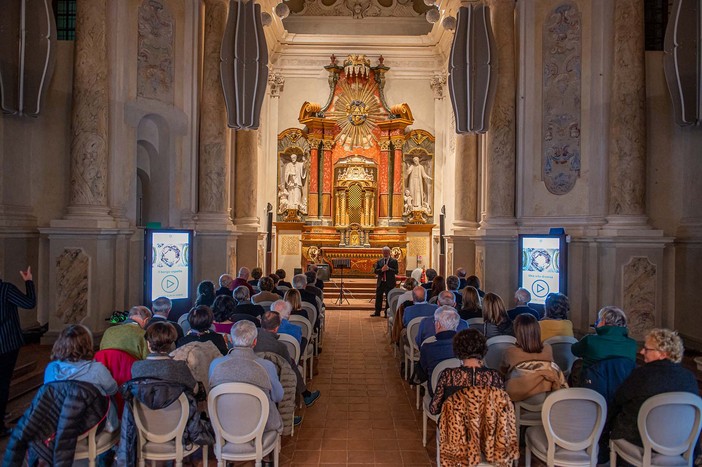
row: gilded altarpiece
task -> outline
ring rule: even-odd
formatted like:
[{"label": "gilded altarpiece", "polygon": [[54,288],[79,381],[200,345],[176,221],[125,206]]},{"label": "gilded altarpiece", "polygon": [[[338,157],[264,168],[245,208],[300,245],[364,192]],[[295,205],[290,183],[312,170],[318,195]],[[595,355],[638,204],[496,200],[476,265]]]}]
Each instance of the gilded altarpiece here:
[{"label": "gilded altarpiece", "polygon": [[409,130],[414,120],[408,104],[388,105],[384,92],[386,76],[389,69],[380,57],[376,66],[371,66],[370,60],[363,55],[349,55],[340,65],[334,55],[325,69],[328,73],[329,97],[324,104],[303,102],[298,119],[305,129],[287,129],[278,136],[278,223],[299,223],[302,237],[301,264],[327,262],[339,258],[351,258],[350,276],[367,276],[371,274],[373,262],[380,256],[380,248],[387,245],[398,260],[401,272],[407,267],[408,225],[425,224],[430,240],[433,217],[434,136],[423,130]]}]

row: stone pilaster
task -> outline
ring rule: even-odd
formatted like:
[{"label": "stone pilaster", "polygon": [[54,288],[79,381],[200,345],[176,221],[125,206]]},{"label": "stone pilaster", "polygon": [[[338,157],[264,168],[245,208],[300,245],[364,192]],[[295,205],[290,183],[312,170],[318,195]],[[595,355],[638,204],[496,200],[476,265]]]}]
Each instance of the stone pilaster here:
[{"label": "stone pilaster", "polygon": [[109,102],[108,89],[107,4],[107,0],[78,0],[77,5],[73,92],[71,158],[71,183],[70,202],[66,219],[77,220],[98,227],[111,227],[114,223],[108,213],[108,120]]},{"label": "stone pilaster", "polygon": [[455,163],[455,184],[454,213],[455,217],[454,226],[455,229],[475,229],[479,226],[478,221],[478,137],[475,135],[456,135]]},{"label": "stone pilaster", "polygon": [[263,266],[263,263],[259,264],[260,259],[258,254],[261,236],[258,231],[260,227],[260,220],[258,214],[257,182],[258,178],[258,146],[257,142],[258,130],[237,130],[236,135],[235,167],[234,174],[235,179],[234,224],[239,234],[237,242],[237,267],[246,266],[250,267]]},{"label": "stone pilaster", "polygon": [[227,2],[223,0],[205,0],[203,73],[200,112],[199,173],[199,211],[198,218],[207,219],[220,223],[228,223],[230,210],[229,205],[228,178],[231,171],[229,140],[226,111],[220,76],[220,53],[222,37],[225,29],[227,16]]},{"label": "stone pilaster", "polygon": [[485,156],[486,178],[485,211],[481,224],[482,228],[505,227],[514,226],[515,186],[516,135],[515,129],[516,121],[516,71],[514,8],[515,4],[513,0],[486,0],[490,9],[492,29],[494,33],[497,49],[497,88],[487,136],[487,152]]},{"label": "stone pilaster", "polygon": [[613,61],[611,91],[609,147],[609,183],[608,222],[611,226],[639,228],[646,226],[645,205],[646,170],[646,138],[645,105],[646,100],[644,46],[644,0],[616,0],[614,7]]}]

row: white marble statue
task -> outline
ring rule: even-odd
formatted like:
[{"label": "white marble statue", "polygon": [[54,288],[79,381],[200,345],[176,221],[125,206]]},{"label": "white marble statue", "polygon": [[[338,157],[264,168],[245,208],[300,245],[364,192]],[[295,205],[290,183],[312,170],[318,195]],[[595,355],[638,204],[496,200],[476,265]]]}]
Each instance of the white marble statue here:
[{"label": "white marble statue", "polygon": [[292,154],[290,162],[285,163],[283,169],[283,186],[287,193],[287,208],[292,210],[296,208],[302,212],[306,212],[307,203],[305,190],[304,189],[307,177],[307,168],[304,156],[301,161],[297,161],[297,154]]},{"label": "white marble statue", "polygon": [[412,160],[413,164],[408,164],[406,172],[407,176],[406,186],[411,198],[411,202],[412,210],[424,210],[429,203],[428,195],[429,191],[429,183],[432,179],[426,172],[418,157],[414,156]]}]

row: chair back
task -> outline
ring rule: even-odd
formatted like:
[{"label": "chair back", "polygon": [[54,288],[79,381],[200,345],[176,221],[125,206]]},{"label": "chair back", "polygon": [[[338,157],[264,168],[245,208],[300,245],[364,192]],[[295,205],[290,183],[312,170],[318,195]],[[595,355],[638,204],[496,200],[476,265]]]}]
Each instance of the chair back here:
[{"label": "chair back", "polygon": [[302,316],[296,315],[291,315],[288,319],[289,322],[297,325],[302,328],[302,336],[306,338],[308,343],[310,342],[313,330],[313,326],[308,319]]},{"label": "chair back", "polygon": [[430,383],[431,385],[432,393],[435,388],[441,374],[445,369],[450,368],[456,368],[461,366],[461,360],[457,358],[449,358],[451,359],[444,360],[438,363],[432,372]]},{"label": "chair back", "polygon": [[307,302],[302,302],[302,307],[306,312],[307,310],[308,318],[309,322],[314,326],[317,316],[317,310],[314,305],[311,304]]},{"label": "chair back", "polygon": [[153,410],[142,404],[138,400],[134,399],[133,404],[133,410],[134,418],[139,434],[140,443],[143,445],[147,442],[158,443],[168,443],[175,440],[175,449],[183,448],[182,438],[188,420],[189,412],[188,398],[182,392],[178,399],[166,407],[157,410]]},{"label": "chair back", "polygon": [[299,362],[301,354],[300,344],[295,337],[288,334],[284,334],[280,333],[278,339],[279,341],[285,344],[291,357],[295,363]]},{"label": "chair back", "polygon": [[544,341],[545,344],[549,344],[552,348],[554,361],[567,376],[570,373],[572,366],[577,357],[573,354],[571,349],[573,344],[578,342],[578,340],[571,336],[554,336]]},{"label": "chair back", "polygon": [[264,308],[264,311],[270,311],[270,308],[273,302],[271,301],[262,301],[255,303],[255,304],[260,306]]},{"label": "chair back", "polygon": [[653,396],[646,400],[640,408],[638,416],[638,426],[644,449],[643,465],[652,465],[652,451],[666,456],[684,456],[686,460],[691,461],[696,441],[702,427],[702,398],[694,394],[685,392],[670,392]]},{"label": "chair back", "polygon": [[541,416],[543,425],[548,443],[548,465],[553,465],[556,448],[558,446],[571,451],[578,451],[587,450],[591,458],[591,465],[595,465],[597,461],[597,444],[604,425],[607,406],[604,397],[595,391],[585,388],[568,388],[552,392],[544,401]]},{"label": "chair back", "polygon": [[516,338],[512,336],[504,335],[495,336],[487,340],[487,352],[483,360],[486,367],[493,369],[498,370],[502,362],[503,356],[505,351],[516,344]]},{"label": "chair back", "polygon": [[223,446],[226,442],[240,445],[253,443],[256,451],[256,459],[262,459],[262,439],[270,408],[268,398],[260,388],[247,383],[224,383],[213,388],[208,396],[208,408],[210,417],[215,435],[215,450],[219,457]]},{"label": "chair back", "polygon": [[391,298],[389,300],[389,312],[394,316],[395,313],[398,305],[399,295],[400,294],[396,294]]},{"label": "chair back", "polygon": [[317,296],[316,298],[317,310],[321,311],[324,305],[323,302],[324,298],[324,294],[323,291],[321,297]]},{"label": "chair back", "polygon": [[277,287],[276,285],[276,289],[282,292],[285,292],[290,289],[288,288],[290,287],[286,286],[278,285]]},{"label": "chair back", "polygon": [[407,338],[409,342],[409,346],[412,352],[418,352],[419,348],[418,350],[416,343],[416,337],[419,332],[420,322],[426,317],[423,316],[414,318],[408,323],[407,328]]},{"label": "chair back", "polygon": [[420,351],[421,349],[421,348],[424,344],[436,342],[436,336],[430,336],[425,339],[424,339],[420,345]]},{"label": "chair back", "polygon": [[471,318],[467,320],[468,326],[471,329],[475,329],[482,333],[484,333],[484,319],[481,317],[477,317],[475,318]]}]

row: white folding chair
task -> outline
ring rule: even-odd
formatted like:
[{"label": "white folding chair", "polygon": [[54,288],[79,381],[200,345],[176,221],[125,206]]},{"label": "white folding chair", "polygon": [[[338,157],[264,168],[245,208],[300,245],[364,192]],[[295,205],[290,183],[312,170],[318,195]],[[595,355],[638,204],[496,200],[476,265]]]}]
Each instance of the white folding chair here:
[{"label": "white folding chair", "polygon": [[554,361],[559,367],[566,377],[570,374],[571,369],[574,362],[577,358],[572,352],[572,344],[577,343],[577,339],[571,336],[554,336],[544,341],[545,344],[549,344],[552,348]]},{"label": "white folding chair", "polygon": [[318,333],[314,329],[314,325],[317,319],[317,308],[313,305],[307,302],[302,302],[302,308],[306,311],[308,315],[308,319],[313,326],[313,330],[311,343],[314,347],[315,355],[317,352],[317,347]]},{"label": "white folding chair", "polygon": [[270,311],[270,306],[271,306],[273,302],[271,301],[262,301],[260,302],[255,303],[255,304],[260,306],[263,307],[264,311]]},{"label": "white folding chair", "polygon": [[261,467],[263,456],[274,452],[274,466],[279,466],[280,436],[277,431],[265,431],[265,427],[270,411],[270,405],[267,395],[259,388],[253,385],[245,383],[226,383],[214,387],[208,396],[208,409],[215,436],[215,444],[214,448],[219,467],[224,467],[227,461],[239,461],[254,460],[256,467]]},{"label": "white folding chair", "polygon": [[471,318],[467,320],[468,326],[469,328],[478,330],[479,332],[483,333],[484,331],[484,319],[481,317],[477,317],[475,318]]},{"label": "white folding chair", "polygon": [[[429,383],[433,392],[440,376],[441,372],[448,368],[458,368],[461,364],[461,360],[456,358],[452,358],[440,362],[433,370]],[[431,403],[431,397],[428,390],[425,394],[423,401],[423,446],[426,446],[427,440],[427,420],[430,419],[434,421],[438,425],[439,414],[434,415],[429,412],[429,408]],[[438,431],[437,433],[437,440],[438,438]]]},{"label": "white folding chair", "polygon": [[[133,413],[138,432],[137,457],[142,467],[146,458],[153,461],[160,460],[175,460],[176,467],[182,467],[184,457],[197,451],[201,446],[193,444],[188,450],[183,447],[183,434],[188,420],[189,412],[188,398],[182,393],[178,399],[163,409],[153,410],[142,404],[137,400],[133,400]],[[207,446],[203,446],[203,462],[207,464]]]},{"label": "white folding chair", "polygon": [[516,338],[512,336],[502,335],[496,336],[486,340],[487,348],[487,352],[483,360],[486,367],[497,370],[499,370],[501,365],[504,353],[507,349],[513,347],[516,343]]},{"label": "white folding chair", "polygon": [[[426,394],[427,387],[427,383],[425,382],[416,386],[416,409],[419,410],[421,406],[421,402],[420,393],[421,389],[424,388]],[[421,347],[427,343],[436,342],[436,336],[430,336],[422,341],[419,347],[420,355],[421,358]],[[433,320],[433,316],[431,319]]]},{"label": "white folding chair", "polygon": [[97,456],[109,450],[119,442],[120,436],[119,430],[112,432],[105,432],[97,433],[98,424],[77,439],[74,457],[74,461],[87,459],[90,467],[95,467]]},{"label": "white folding chair", "polygon": [[302,328],[302,335],[307,339],[307,344],[305,349],[301,356],[303,367],[303,379],[307,378],[308,361],[309,363],[309,379],[311,380],[313,376],[313,366],[314,362],[313,358],[314,354],[314,346],[312,342],[313,331],[313,327],[309,320],[302,316],[292,315],[289,318],[289,322],[297,325]]},{"label": "white folding chair", "polygon": [[598,449],[598,441],[605,422],[606,402],[603,396],[593,390],[585,388],[568,388],[553,392],[545,399],[541,414],[543,426],[532,426],[526,430],[525,466],[530,467],[532,453],[550,467],[559,466],[593,466],[597,465]]},{"label": "white folding chair", "polygon": [[637,420],[639,432],[643,443],[643,447],[635,445],[623,439],[610,440],[610,467],[616,467],[617,455],[634,466],[687,466],[692,467],[694,459],[694,448],[702,427],[701,421],[702,413],[702,398],[694,394],[685,392],[669,392],[650,397],[644,402],[639,411]]},{"label": "white folding chair", "polygon": [[299,364],[301,354],[300,345],[296,338],[288,334],[280,333],[282,334],[278,334],[278,340],[284,344],[285,344],[292,359],[294,360],[295,364]]},{"label": "white folding chair", "polygon": [[415,363],[419,361],[419,349],[415,341],[416,336],[419,331],[419,325],[424,316],[420,317],[414,318],[407,324],[407,333],[408,345],[404,347],[405,378],[407,380],[413,373]]}]

